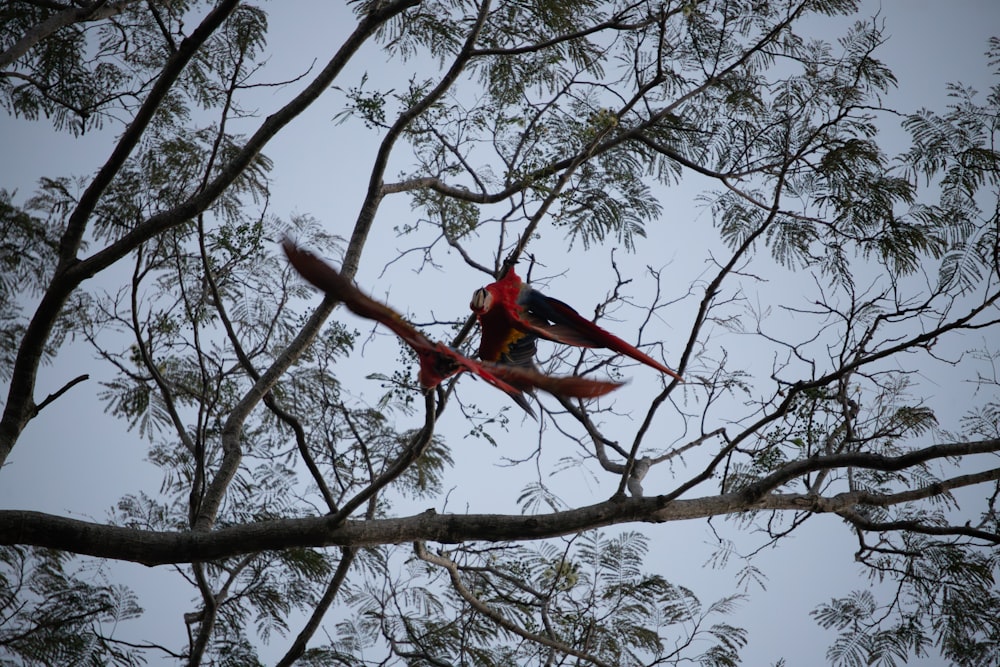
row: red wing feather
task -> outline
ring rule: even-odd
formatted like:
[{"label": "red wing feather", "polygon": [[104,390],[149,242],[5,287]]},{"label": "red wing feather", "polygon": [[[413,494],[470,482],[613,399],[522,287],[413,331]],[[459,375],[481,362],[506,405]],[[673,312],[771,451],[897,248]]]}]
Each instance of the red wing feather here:
[{"label": "red wing feather", "polygon": [[451,353],[458,359],[465,370],[475,374],[491,385],[503,391],[532,417],[537,419],[537,416],[525,397],[521,389],[527,389],[531,387],[516,387],[509,377],[503,378],[503,370],[509,367],[490,364],[483,364],[467,358],[448,348]]},{"label": "red wing feather", "polygon": [[512,395],[521,393],[519,389],[500,378],[484,365],[474,360],[468,358],[454,350],[442,344],[437,345],[439,354],[445,355],[453,361],[455,365],[465,371],[473,373],[480,377],[495,387],[507,393]]},{"label": "red wing feather", "polygon": [[540,336],[556,342],[583,347],[603,347],[633,358],[677,379],[683,381],[679,375],[626,341],[607,331],[585,318],[569,305],[559,300],[546,296],[535,290],[529,289],[522,294],[521,300],[522,306],[532,315],[553,323],[545,326],[529,324],[531,330]]},{"label": "red wing feather", "polygon": [[434,347],[432,343],[421,333],[404,320],[400,315],[389,307],[370,298],[326,262],[309,252],[299,248],[286,238],[283,242],[283,248],[292,266],[311,284],[340,300],[353,312],[359,316],[377,321],[385,325],[415,349]]},{"label": "red wing feather", "polygon": [[595,380],[574,376],[559,377],[546,375],[530,369],[496,364],[482,364],[488,371],[521,390],[539,389],[555,395],[576,398],[595,398],[609,393],[620,387],[623,383]]}]

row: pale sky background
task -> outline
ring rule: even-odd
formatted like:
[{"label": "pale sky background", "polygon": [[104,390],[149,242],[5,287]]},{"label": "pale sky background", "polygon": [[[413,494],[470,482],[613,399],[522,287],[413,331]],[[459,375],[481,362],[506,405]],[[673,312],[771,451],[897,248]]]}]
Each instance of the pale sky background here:
[{"label": "pale sky background", "polygon": [[[37,395],[43,397],[80,373],[94,373],[93,380],[75,388],[29,426],[0,474],[0,508],[32,509],[101,521],[120,496],[143,489],[156,494],[161,473],[144,461],[146,443],[104,414],[98,398],[100,369],[88,347],[74,345],[40,374]],[[856,539],[835,516],[814,518],[776,548],[759,556],[753,563],[769,577],[766,591],[752,588],[739,613],[725,621],[748,628],[751,645],[742,653],[746,666],[769,665],[784,655],[790,667],[824,664],[824,652],[836,636],[820,629],[807,613],[818,604],[867,584],[862,569],[853,562]],[[943,112],[947,81],[960,81],[985,91],[992,80],[984,54],[989,36],[1000,33],[1000,2],[977,0],[954,2],[888,0],[864,3],[860,16],[869,16],[880,7],[890,40],[880,53],[900,83],[885,105],[907,112],[923,106]],[[264,152],[275,162],[270,212],[286,219],[293,213],[309,213],[336,233],[347,234],[364,192],[375,136],[356,122],[351,129],[331,123],[344,104],[341,96],[329,92],[277,137]],[[515,500],[523,483],[538,473],[532,464],[516,471],[497,467],[503,457],[520,458],[536,447],[530,423],[522,436],[512,432],[496,450],[481,440],[460,439],[468,427],[452,405],[439,426],[449,437],[457,467],[446,483],[448,511],[517,511]],[[98,132],[79,138],[54,133],[47,122],[30,123],[0,116],[0,187],[17,190],[19,202],[29,195],[40,176],[91,175],[110,151],[107,137]],[[706,270],[700,248],[714,236],[709,215],[693,201],[702,184],[687,176],[684,184],[662,193],[665,206],[662,224],[652,225],[636,256],[615,255],[641,286],[646,263],[688,283]],[[646,568],[693,589],[705,605],[734,591],[738,561],[719,571],[704,566],[714,539],[704,521],[655,525],[626,525],[624,529],[642,531],[654,540]],[[324,63],[345,30],[345,13],[338,3],[297,1],[294,15],[278,16],[282,3],[270,4],[273,79],[283,72],[301,72],[314,58]],[[409,240],[391,235],[391,228],[413,217],[405,200],[385,204],[376,223],[382,229],[369,244],[357,282],[393,305],[433,319],[407,292],[415,261],[383,268]],[[184,644],[181,614],[193,610],[191,588],[179,586],[170,568],[149,569],[125,563],[109,569],[112,577],[135,588],[147,613],[142,625],[157,628],[151,639],[176,648]],[[585,272],[559,255],[559,235],[549,233],[546,244],[531,248],[540,255],[547,246],[546,275],[569,273],[553,281],[548,291],[589,313],[612,283],[608,249],[591,249]],[[456,304],[453,312],[432,314],[439,320],[464,315],[470,292],[484,280],[452,255],[445,264],[453,273],[422,272],[421,289],[439,290]],[[547,479],[570,504],[587,504],[607,498],[618,480],[571,472]],[[369,49],[366,60],[355,62],[338,85],[353,86],[365,69],[376,83],[389,67],[381,54]],[[631,384],[621,391],[623,401],[655,388],[656,375],[643,367],[630,367]],[[688,303],[670,311],[676,318],[675,339],[664,341],[677,357],[687,332]],[[258,98],[262,117],[287,100],[290,91],[269,91]],[[284,652],[287,643],[279,639],[261,654],[269,661]],[[681,438],[663,415],[664,447]],[[650,475],[647,492],[671,487],[671,480]],[[463,379],[462,394],[475,401],[482,389]],[[734,539],[738,534],[731,524],[716,518],[718,532]],[[423,510],[430,500],[398,508],[400,515]],[[928,377],[928,383],[953,387],[946,377]],[[571,452],[547,452],[544,461],[550,463]],[[676,469],[677,478],[698,469],[696,464]],[[379,389],[375,382],[365,396],[374,401]],[[831,39],[844,31],[831,28],[824,36]],[[747,551],[756,543],[752,537],[739,547]]]}]

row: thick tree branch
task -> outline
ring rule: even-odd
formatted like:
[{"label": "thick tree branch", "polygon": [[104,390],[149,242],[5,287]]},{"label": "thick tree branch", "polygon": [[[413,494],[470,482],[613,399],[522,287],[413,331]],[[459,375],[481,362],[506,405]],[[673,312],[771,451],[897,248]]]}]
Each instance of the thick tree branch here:
[{"label": "thick tree branch", "polygon": [[[753,502],[772,490],[791,480],[812,472],[841,468],[863,468],[881,471],[898,471],[933,460],[951,457],[963,457],[976,454],[995,453],[1000,451],[1000,439],[989,439],[972,442],[934,445],[893,457],[863,452],[854,452],[812,457],[791,462],[740,491],[749,502]],[[944,486],[935,490],[935,484],[918,489],[882,497],[890,500],[884,504],[896,504],[927,497],[948,490]],[[870,500],[875,494],[852,492],[856,494],[854,503],[877,504]]]},{"label": "thick tree branch", "polygon": [[[208,185],[181,205],[153,215],[117,241],[84,260],[73,259],[87,222],[99,198],[140,138],[153,113],[187,62],[238,3],[234,0],[225,0],[202,23],[171,58],[136,118],[122,136],[112,155],[85,192],[69,222],[60,247],[60,267],[30,322],[14,365],[7,403],[0,425],[0,465],[5,460],[30,417],[35,379],[43,350],[56,320],[68,296],[80,283],[116,262],[145,241],[196,216],[205,210],[236,180],[270,140],[324,92],[359,48],[386,21],[416,4],[419,0],[398,0],[366,15],[327,65],[299,95],[265,120],[244,146]],[[252,408],[294,360],[315,334],[315,328],[305,330],[281,357],[273,374],[267,373],[253,390],[258,397],[248,405]],[[334,305],[325,303],[311,318],[322,322]]]},{"label": "thick tree branch", "polygon": [[64,27],[77,23],[99,21],[116,15],[140,0],[124,0],[116,3],[100,2],[91,2],[79,7],[69,7],[53,14],[27,32],[4,52],[0,52],[0,68],[6,67],[15,61],[37,44]]},{"label": "thick tree branch", "polygon": [[[860,504],[892,505],[910,501],[914,496],[904,493],[881,496],[850,493],[826,497],[798,494],[767,494],[767,490],[796,475],[827,468],[852,466],[892,472],[935,459],[1000,452],[1000,439],[932,446],[895,457],[858,453],[833,455],[794,462],[768,478],[739,491],[691,499],[671,499],[666,496],[619,498],[570,510],[532,516],[491,514],[441,515],[430,512],[394,519],[341,521],[339,516],[276,520],[223,528],[214,531],[160,532],[109,526],[36,512],[15,510],[0,511],[0,545],[20,544],[55,548],[87,555],[143,563],[149,565],[211,560],[270,549],[331,546],[356,547],[423,541],[450,543],[477,541],[539,540],[627,522],[666,522],[761,510],[805,510],[823,513],[838,512]],[[977,482],[1000,479],[1000,468],[983,473]],[[962,484],[972,479],[956,478]]]},{"label": "thick tree branch", "polygon": [[238,0],[224,0],[207,16],[176,53],[171,56],[149,94],[116,145],[111,155],[88,186],[68,220],[61,238],[56,271],[28,326],[17,354],[8,391],[8,399],[0,425],[0,466],[5,461],[18,437],[34,412],[33,397],[38,368],[53,327],[66,300],[83,278],[70,275],[89,220],[101,196],[138,143],[158,108],[189,62],[208,39],[236,7]]},{"label": "thick tree branch", "polygon": [[847,511],[837,513],[860,530],[871,532],[910,532],[929,535],[958,537],[959,536],[974,538],[993,544],[1000,545],[1000,534],[986,531],[968,526],[938,525],[930,525],[911,520],[905,520],[885,522],[875,522],[868,519],[855,512]]}]

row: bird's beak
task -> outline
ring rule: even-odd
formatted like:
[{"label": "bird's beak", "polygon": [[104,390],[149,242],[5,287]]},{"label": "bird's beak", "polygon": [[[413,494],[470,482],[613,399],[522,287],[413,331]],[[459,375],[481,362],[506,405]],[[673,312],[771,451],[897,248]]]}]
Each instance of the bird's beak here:
[{"label": "bird's beak", "polygon": [[470,309],[477,313],[483,313],[489,310],[492,304],[493,298],[492,294],[484,288],[480,288],[475,291],[470,302]]}]

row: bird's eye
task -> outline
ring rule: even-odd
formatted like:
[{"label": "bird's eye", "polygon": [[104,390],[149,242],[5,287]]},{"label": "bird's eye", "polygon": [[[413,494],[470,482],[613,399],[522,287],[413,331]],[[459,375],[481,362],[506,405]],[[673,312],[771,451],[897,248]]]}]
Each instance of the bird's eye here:
[{"label": "bird's eye", "polygon": [[475,291],[470,302],[470,307],[473,311],[480,312],[485,312],[490,308],[493,298],[489,291],[484,288],[480,288]]}]

